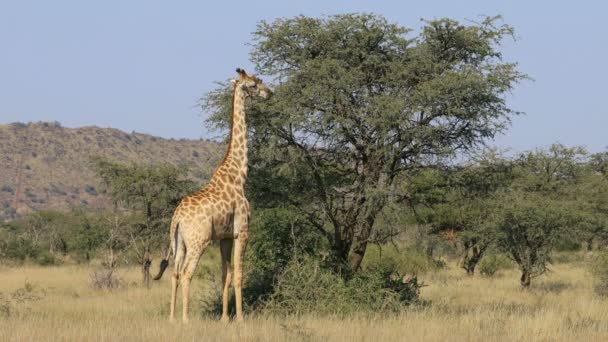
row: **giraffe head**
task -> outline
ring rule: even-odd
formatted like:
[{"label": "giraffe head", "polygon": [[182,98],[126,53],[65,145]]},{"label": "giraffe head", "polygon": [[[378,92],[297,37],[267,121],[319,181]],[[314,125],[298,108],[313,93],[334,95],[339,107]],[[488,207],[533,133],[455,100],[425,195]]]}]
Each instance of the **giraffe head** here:
[{"label": "giraffe head", "polygon": [[272,94],[269,88],[263,84],[262,80],[254,76],[247,74],[242,68],[237,68],[236,71],[239,75],[239,79],[235,80],[235,86],[241,87],[245,92],[246,95],[250,97],[259,97],[263,99],[268,99]]}]

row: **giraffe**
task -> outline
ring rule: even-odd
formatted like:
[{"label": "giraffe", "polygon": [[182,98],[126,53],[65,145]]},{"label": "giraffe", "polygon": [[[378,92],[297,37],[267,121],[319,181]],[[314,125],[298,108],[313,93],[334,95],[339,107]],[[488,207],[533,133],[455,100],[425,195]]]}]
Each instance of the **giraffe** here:
[{"label": "giraffe", "polygon": [[219,240],[222,264],[222,298],[223,308],[221,321],[225,322],[229,321],[228,312],[228,297],[232,274],[230,265],[232,250],[234,243],[234,284],[236,300],[236,321],[243,322],[242,305],[242,297],[243,257],[248,239],[248,223],[250,212],[249,204],[245,196],[244,187],[247,175],[247,132],[245,116],[245,98],[250,97],[269,98],[272,93],[257,77],[248,75],[243,69],[236,68],[239,78],[233,81],[233,96],[230,138],[224,158],[216,169],[207,185],[200,190],[183,198],[174,213],[170,227],[170,247],[165,258],[161,261],[159,274],[153,279],[159,280],[167,267],[170,255],[174,254],[174,271],[172,277],[170,316],[172,322],[175,318],[175,309],[178,286],[182,285],[182,320],[188,322],[189,290],[193,274],[201,256],[208,245],[214,240]]}]

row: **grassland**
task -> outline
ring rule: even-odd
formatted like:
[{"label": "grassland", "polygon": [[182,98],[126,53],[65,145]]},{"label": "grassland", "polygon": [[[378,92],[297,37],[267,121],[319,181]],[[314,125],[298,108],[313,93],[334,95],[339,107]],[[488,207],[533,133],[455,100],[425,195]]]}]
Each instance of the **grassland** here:
[{"label": "grassland", "polygon": [[[429,304],[414,307],[396,316],[362,316],[343,319],[332,317],[249,317],[244,325],[232,324],[227,325],[203,317],[195,304],[193,312],[195,317],[187,326],[180,323],[171,324],[166,320],[169,290],[168,276],[148,290],[138,284],[139,274],[136,268],[122,268],[118,272],[128,286],[111,292],[94,290],[89,286],[90,268],[79,266],[41,267],[0,267],[0,292],[11,304],[10,314],[0,312],[0,341],[44,341],[48,340],[77,341],[134,341],[138,340],[155,341],[301,341],[333,340],[342,341],[608,341],[608,300],[596,297],[592,289],[592,279],[583,261],[553,265],[551,273],[537,279],[529,291],[521,291],[516,270],[508,270],[493,278],[469,277],[452,264],[437,272],[426,274],[421,277],[428,285],[422,289],[422,296]],[[30,292],[43,298],[15,303],[10,294],[29,286],[33,286]],[[195,279],[195,301],[202,295],[204,279]]]}]

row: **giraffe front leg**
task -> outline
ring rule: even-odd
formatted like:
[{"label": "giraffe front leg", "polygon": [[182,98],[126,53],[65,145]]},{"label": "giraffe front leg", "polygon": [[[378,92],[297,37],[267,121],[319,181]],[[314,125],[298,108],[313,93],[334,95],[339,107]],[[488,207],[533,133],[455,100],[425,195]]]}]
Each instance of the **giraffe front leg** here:
[{"label": "giraffe front leg", "polygon": [[233,245],[233,241],[228,239],[220,240],[220,244],[222,267],[222,301],[223,307],[221,321],[225,323],[229,321],[228,311],[229,293],[229,289],[231,281],[231,265],[230,267],[232,249]]},{"label": "giraffe front leg", "polygon": [[235,244],[235,253],[234,276],[234,281],[236,305],[236,318],[237,322],[243,322],[242,301],[242,293],[243,271],[243,260],[248,240],[248,233],[246,225],[244,229],[240,230],[237,238]]}]

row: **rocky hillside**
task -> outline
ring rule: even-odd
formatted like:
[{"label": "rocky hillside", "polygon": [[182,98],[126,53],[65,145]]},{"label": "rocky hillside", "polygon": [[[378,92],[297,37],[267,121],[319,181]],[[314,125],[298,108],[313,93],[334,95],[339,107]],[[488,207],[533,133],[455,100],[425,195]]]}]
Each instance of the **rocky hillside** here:
[{"label": "rocky hillside", "polygon": [[45,209],[65,210],[75,206],[98,208],[108,205],[108,199],[98,193],[99,182],[90,167],[90,156],[104,156],[122,162],[147,163],[169,163],[175,165],[188,165],[191,179],[201,183],[207,179],[223,155],[224,146],[218,143],[202,140],[183,140],[165,139],[138,133],[126,133],[117,129],[96,127],[66,128],[57,123],[14,123],[0,126],[0,220],[4,220],[36,210]]}]

